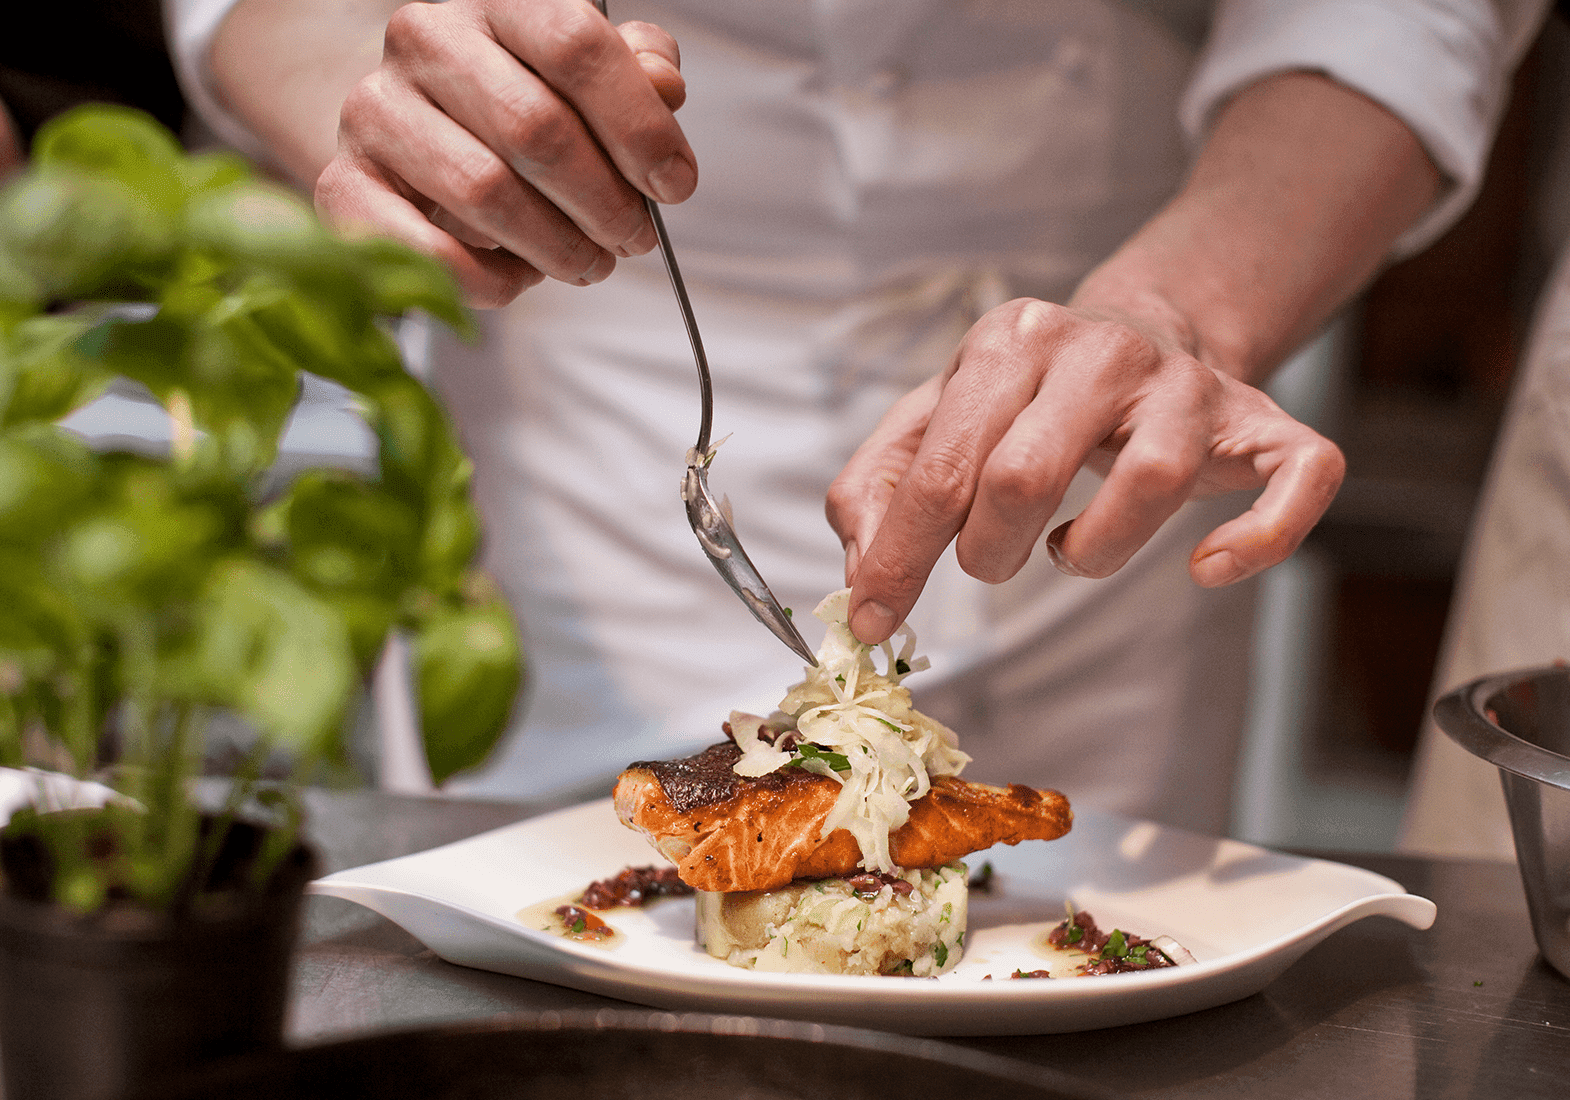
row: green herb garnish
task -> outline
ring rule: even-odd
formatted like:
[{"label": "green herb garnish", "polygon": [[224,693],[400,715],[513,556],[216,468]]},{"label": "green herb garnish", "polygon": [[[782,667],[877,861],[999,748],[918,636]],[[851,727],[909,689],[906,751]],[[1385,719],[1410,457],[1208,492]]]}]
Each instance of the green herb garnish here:
[{"label": "green herb garnish", "polygon": [[895,662],[894,670],[897,675],[903,675],[910,672],[910,666],[908,662],[902,658],[898,658]]},{"label": "green herb garnish", "polygon": [[945,966],[948,959],[949,949],[940,939],[934,946],[933,952],[936,963],[939,968]]},{"label": "green herb garnish", "polygon": [[795,756],[789,763],[793,766],[802,766],[807,760],[823,760],[832,770],[841,772],[849,771],[851,766],[847,757],[843,754],[822,749],[810,742],[804,742],[795,747]]}]

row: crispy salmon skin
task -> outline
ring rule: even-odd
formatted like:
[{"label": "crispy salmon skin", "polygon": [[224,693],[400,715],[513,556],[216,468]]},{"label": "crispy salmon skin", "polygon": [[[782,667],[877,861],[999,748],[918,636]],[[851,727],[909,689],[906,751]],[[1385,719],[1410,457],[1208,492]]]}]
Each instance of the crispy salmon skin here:
[{"label": "crispy salmon skin", "polygon": [[[855,873],[863,856],[854,837],[843,828],[822,837],[823,826],[842,788],[836,780],[789,766],[756,778],[739,777],[732,769],[742,753],[733,742],[722,742],[683,760],[632,763],[620,776],[612,797],[622,823],[645,834],[657,850],[676,864],[681,880],[699,890],[725,892],[776,889],[797,878],[839,877]],[[998,843],[1016,844],[1029,839],[1052,840],[1069,832],[1073,814],[1063,794],[1014,784],[1002,788],[943,775],[934,779],[928,794],[910,804],[910,820],[890,834],[890,851],[898,866],[914,869],[940,866]]]}]

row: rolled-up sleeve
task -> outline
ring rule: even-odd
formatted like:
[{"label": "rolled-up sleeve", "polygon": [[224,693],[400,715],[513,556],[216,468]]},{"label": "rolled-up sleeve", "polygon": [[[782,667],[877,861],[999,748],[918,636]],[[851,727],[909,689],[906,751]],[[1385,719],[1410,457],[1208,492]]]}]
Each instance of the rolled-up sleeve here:
[{"label": "rolled-up sleeve", "polygon": [[1317,71],[1369,97],[1406,122],[1446,178],[1446,190],[1428,213],[1396,242],[1395,256],[1414,254],[1444,232],[1471,203],[1479,187],[1499,119],[1507,103],[1513,71],[1541,25],[1550,0],[1224,0],[1218,6],[1210,37],[1179,109],[1184,130],[1195,143],[1202,141],[1218,111],[1230,97],[1264,77],[1287,71]]},{"label": "rolled-up sleeve", "polygon": [[163,0],[167,37],[172,58],[182,91],[192,109],[213,132],[234,148],[260,161],[268,160],[264,144],[224,106],[217,95],[209,61],[213,40],[220,26],[238,0]]}]

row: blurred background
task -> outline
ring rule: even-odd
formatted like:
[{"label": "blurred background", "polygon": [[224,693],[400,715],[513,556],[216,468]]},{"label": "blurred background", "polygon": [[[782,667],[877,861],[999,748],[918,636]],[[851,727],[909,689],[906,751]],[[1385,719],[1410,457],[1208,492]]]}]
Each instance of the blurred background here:
[{"label": "blurred background", "polygon": [[[1385,851],[1395,842],[1409,770],[1471,512],[1539,290],[1570,224],[1570,189],[1553,185],[1570,177],[1570,115],[1562,92],[1570,78],[1570,24],[1553,18],[1519,71],[1482,194],[1470,213],[1433,248],[1384,272],[1367,294],[1285,369],[1272,389],[1279,402],[1343,446],[1349,465],[1348,479],[1328,514],[1293,559],[1266,576],[1256,645],[1254,701],[1232,825],[1235,836],[1277,846]],[[186,113],[159,34],[158,0],[57,0],[22,12],[0,43],[0,95],[25,143],[42,120],[66,106],[93,98],[145,107],[199,146],[210,140]],[[292,462],[365,462],[368,437],[333,386],[309,386],[285,443]],[[158,446],[168,441],[163,416],[128,390],[118,390],[76,416],[72,425],[93,436]]]}]

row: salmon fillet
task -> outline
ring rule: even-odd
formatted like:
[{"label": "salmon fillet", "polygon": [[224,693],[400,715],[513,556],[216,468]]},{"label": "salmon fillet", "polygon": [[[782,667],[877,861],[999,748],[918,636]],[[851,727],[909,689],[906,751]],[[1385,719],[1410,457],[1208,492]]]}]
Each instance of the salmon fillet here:
[{"label": "salmon fillet", "polygon": [[[677,866],[678,877],[698,890],[728,892],[775,889],[799,878],[842,877],[856,872],[862,855],[853,836],[843,828],[821,838],[822,827],[842,788],[835,780],[790,766],[757,778],[738,777],[732,769],[741,752],[732,742],[722,742],[684,760],[633,763],[620,775],[612,797],[622,823],[645,834],[656,849]],[[897,866],[909,869],[937,867],[998,843],[1016,844],[1027,839],[1053,840],[1069,831],[1073,814],[1061,793],[1012,784],[1004,788],[944,776],[934,779],[929,794],[911,803],[909,821],[890,835],[890,852]]]}]

